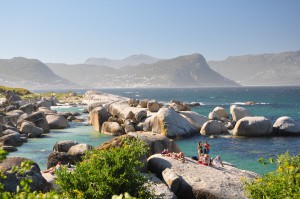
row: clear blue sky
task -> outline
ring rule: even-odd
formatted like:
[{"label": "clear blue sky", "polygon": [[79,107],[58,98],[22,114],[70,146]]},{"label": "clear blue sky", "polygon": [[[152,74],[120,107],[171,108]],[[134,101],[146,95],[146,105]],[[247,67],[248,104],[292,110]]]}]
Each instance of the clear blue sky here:
[{"label": "clear blue sky", "polygon": [[207,60],[220,60],[232,55],[271,53],[287,51],[300,50],[300,0],[192,0],[118,0],[0,0],[0,58],[6,59],[18,56],[39,59],[44,62],[83,63],[88,57],[103,57],[117,59],[121,59],[133,54],[146,54],[160,58],[171,58],[181,55],[196,53],[204,55]]}]

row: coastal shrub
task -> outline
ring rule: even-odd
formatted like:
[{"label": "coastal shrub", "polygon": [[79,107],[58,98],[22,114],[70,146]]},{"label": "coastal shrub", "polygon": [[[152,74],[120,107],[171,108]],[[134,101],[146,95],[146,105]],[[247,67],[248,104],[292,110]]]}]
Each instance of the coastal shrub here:
[{"label": "coastal shrub", "polygon": [[4,86],[0,86],[0,92],[1,96],[2,96],[6,95],[3,93],[7,90],[13,91],[15,93],[21,96],[30,94],[32,93],[28,90],[23,88],[15,88]]},{"label": "coastal shrub", "polygon": [[144,185],[147,181],[145,177],[140,175],[136,168],[143,166],[140,159],[142,157],[147,153],[149,149],[144,142],[135,139],[127,140],[123,140],[124,144],[120,147],[112,147],[108,149],[97,150],[97,149],[87,152],[82,162],[76,164],[76,170],[73,172],[69,172],[65,169],[63,169],[57,173],[58,178],[57,178],[56,183],[60,188],[64,197],[75,198],[112,198],[113,195],[119,195],[128,191],[129,194],[138,198],[154,198],[149,191]]},{"label": "coastal shrub", "polygon": [[[300,198],[300,154],[295,156],[290,156],[289,152],[285,152],[287,153],[277,156],[277,170],[264,175],[260,178],[253,180],[249,182],[245,182],[245,187],[248,194],[250,198],[292,198]],[[266,164],[266,163],[263,159],[259,159],[261,163]]]}]

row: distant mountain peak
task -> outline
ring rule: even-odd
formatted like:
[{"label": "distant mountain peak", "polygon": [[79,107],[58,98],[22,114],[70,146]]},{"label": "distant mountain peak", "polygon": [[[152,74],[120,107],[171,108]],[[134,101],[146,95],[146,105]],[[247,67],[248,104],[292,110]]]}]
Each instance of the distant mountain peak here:
[{"label": "distant mountain peak", "polygon": [[148,55],[142,54],[138,54],[136,55],[132,55],[123,59],[119,60],[115,60],[106,58],[88,58],[83,64],[92,65],[106,66],[110,67],[117,68],[117,69],[125,66],[135,66],[141,64],[151,64],[156,62],[161,59],[152,57]]}]

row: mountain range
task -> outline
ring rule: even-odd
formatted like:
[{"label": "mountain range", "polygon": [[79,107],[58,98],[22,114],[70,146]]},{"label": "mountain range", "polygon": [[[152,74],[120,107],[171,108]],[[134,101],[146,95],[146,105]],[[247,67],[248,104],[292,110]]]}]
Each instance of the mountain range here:
[{"label": "mountain range", "polygon": [[112,60],[104,58],[89,58],[82,64],[70,65],[62,63],[51,63],[45,64],[38,60],[19,57],[11,59],[0,59],[0,84],[2,85],[32,89],[93,88],[132,87],[193,87],[234,86],[269,86],[300,85],[300,51],[293,51],[274,54],[249,55],[239,56],[233,56],[221,61],[212,61],[206,62],[205,58],[200,54],[194,54],[176,57],[172,59],[160,59],[145,55],[134,55],[121,60]]},{"label": "mountain range", "polygon": [[84,64],[91,65],[95,65],[106,66],[118,69],[125,66],[135,66],[141,64],[151,64],[156,62],[160,59],[149,56],[149,55],[140,54],[138,55],[133,55],[128,57],[121,60],[115,60],[104,58],[88,58],[85,62]]},{"label": "mountain range", "polygon": [[21,87],[33,89],[38,89],[46,87],[47,88],[58,88],[62,86],[74,87],[76,84],[67,80],[62,78],[54,73],[49,67],[40,61],[35,59],[29,59],[21,57],[17,57],[10,59],[0,59],[0,85],[10,86],[15,87]]},{"label": "mountain range", "polygon": [[212,69],[226,77],[244,86],[277,86],[296,85],[300,85],[300,51],[293,51],[289,52],[285,52],[273,54],[248,55],[240,56],[233,56],[221,61],[209,61],[208,63]]},{"label": "mountain range", "polygon": [[182,56],[171,59],[160,60],[150,64],[141,64],[133,66],[125,66],[119,69],[105,66],[82,64],[76,65],[54,64],[47,64],[52,71],[60,76],[70,81],[75,82],[84,87],[91,87],[95,88],[108,87],[188,87],[211,86],[239,86],[236,83],[222,76],[214,71],[208,66],[204,57],[199,54],[191,54],[193,55]]}]

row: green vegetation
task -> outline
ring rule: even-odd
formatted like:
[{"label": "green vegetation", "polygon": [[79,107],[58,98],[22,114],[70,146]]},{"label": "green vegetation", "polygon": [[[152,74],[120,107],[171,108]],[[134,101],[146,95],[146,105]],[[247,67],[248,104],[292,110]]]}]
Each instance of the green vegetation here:
[{"label": "green vegetation", "polygon": [[94,150],[87,153],[84,159],[84,161],[76,165],[76,170],[71,173],[64,169],[57,173],[58,178],[55,182],[59,185],[64,197],[75,198],[110,198],[114,195],[118,195],[127,192],[130,194],[139,198],[154,198],[145,186],[146,178],[140,175],[136,168],[142,167],[142,163],[138,160],[147,153],[148,148],[144,142],[137,140],[132,140],[128,139],[124,141],[124,146],[100,150]]},{"label": "green vegetation", "polygon": [[[36,192],[30,192],[29,184],[31,183],[31,179],[24,178],[21,182],[15,193],[4,192],[4,185],[0,183],[0,198],[3,199],[29,199],[40,198],[47,199],[70,198],[113,198],[117,199],[128,198],[134,199],[135,198],[154,198],[145,185],[147,181],[136,169],[143,165],[140,160],[148,151],[149,149],[145,143],[139,140],[133,139],[123,139],[124,144],[120,147],[98,150],[94,150],[87,153],[84,159],[81,163],[76,164],[76,169],[73,173],[66,170],[68,169],[63,167],[61,171],[56,171],[57,176],[56,183],[60,189],[60,193],[51,192],[47,193]],[[12,169],[13,172],[17,172],[21,175],[30,168],[32,162],[27,161],[22,163],[20,168],[16,167]],[[7,152],[0,150],[0,162],[5,159]],[[6,177],[0,169],[0,180]]]},{"label": "green vegetation", "polygon": [[76,100],[76,99],[78,100],[82,98],[82,95],[76,94],[75,96],[71,95],[75,92],[69,91],[67,92],[63,92],[65,93],[59,92],[55,92],[37,93],[33,93],[26,95],[22,96],[22,99],[39,99],[43,97],[55,97],[60,101]]},{"label": "green vegetation", "polygon": [[[247,192],[250,198],[256,199],[257,198],[300,198],[300,154],[296,156],[290,156],[289,152],[278,156],[277,161],[277,170],[264,175],[260,178],[253,180],[249,182],[245,182]],[[262,158],[258,161],[264,165],[268,163]],[[268,162],[273,163],[272,158]]]},{"label": "green vegetation", "polygon": [[13,91],[15,93],[21,96],[28,95],[32,93],[28,90],[23,88],[15,88],[4,86],[0,86],[0,96],[4,97],[5,95],[4,91],[5,92],[7,90]]}]

